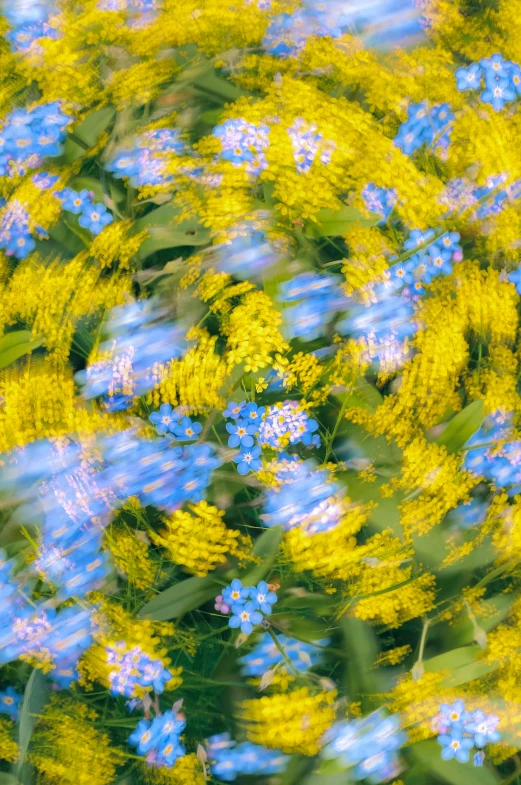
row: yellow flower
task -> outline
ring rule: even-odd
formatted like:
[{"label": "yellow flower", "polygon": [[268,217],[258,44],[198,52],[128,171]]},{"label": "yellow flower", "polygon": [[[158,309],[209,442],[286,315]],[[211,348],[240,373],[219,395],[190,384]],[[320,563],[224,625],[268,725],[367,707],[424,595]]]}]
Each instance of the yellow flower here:
[{"label": "yellow flower", "polygon": [[241,704],[240,717],[245,727],[247,738],[252,742],[288,753],[299,753],[312,757],[318,753],[322,736],[332,724],[335,718],[334,702],[336,697],[336,691],[323,692],[313,695],[308,688],[304,687],[287,692],[245,701]]}]

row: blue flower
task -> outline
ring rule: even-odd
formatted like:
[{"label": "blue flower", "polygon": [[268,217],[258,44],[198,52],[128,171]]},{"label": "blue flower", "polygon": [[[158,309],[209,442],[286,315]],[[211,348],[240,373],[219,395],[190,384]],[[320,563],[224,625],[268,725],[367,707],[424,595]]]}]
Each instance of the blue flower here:
[{"label": "blue flower", "polygon": [[19,706],[23,696],[18,693],[12,686],[8,686],[6,690],[0,693],[0,713],[8,714],[13,720],[17,719],[19,711]]},{"label": "blue flower", "polygon": [[138,754],[143,755],[148,753],[156,743],[156,739],[151,731],[151,721],[144,719],[139,721],[138,725],[128,739],[128,743],[132,746],[137,747]]},{"label": "blue flower", "polygon": [[265,581],[261,581],[256,587],[250,587],[250,597],[256,604],[258,608],[263,614],[267,615],[271,613],[272,607],[277,601],[277,596],[275,592],[270,591],[268,585]]},{"label": "blue flower", "polygon": [[252,402],[247,404],[242,413],[242,418],[247,420],[250,424],[259,424],[262,418],[266,411],[265,407],[259,407],[256,403]]},{"label": "blue flower", "polygon": [[379,214],[382,218],[381,223],[385,223],[389,218],[397,202],[397,197],[394,189],[387,189],[376,186],[374,183],[369,183],[363,188],[362,195],[366,206],[369,211]]},{"label": "blue flower", "polygon": [[517,292],[521,295],[521,265],[516,270],[512,272],[508,275],[508,279],[511,283],[515,284]]},{"label": "blue flower", "polygon": [[[268,632],[265,632],[259,642],[251,652],[240,659],[241,665],[241,671],[245,676],[260,677],[268,670],[283,662],[283,657]],[[294,668],[300,672],[305,672],[311,668],[321,664],[323,660],[323,651],[315,645],[299,641],[282,634],[278,634],[279,641],[292,663]],[[325,646],[330,642],[326,639],[313,642],[321,646]]]},{"label": "blue flower", "polygon": [[263,618],[262,614],[257,610],[257,606],[255,602],[249,601],[244,604],[238,603],[233,605],[231,611],[232,615],[229,620],[229,626],[232,628],[240,628],[245,635],[249,635],[253,630],[253,626],[261,623]]},{"label": "blue flower", "polygon": [[449,760],[456,758],[459,762],[464,763],[469,760],[469,751],[474,745],[473,739],[464,736],[463,728],[458,726],[454,726],[449,734],[443,734],[437,737],[437,741],[443,748],[441,754],[442,760]]},{"label": "blue flower", "polygon": [[457,81],[457,89],[461,91],[480,89],[481,84],[481,80],[483,73],[483,69],[479,63],[473,63],[467,68],[462,67],[456,70],[455,74]]},{"label": "blue flower", "polygon": [[106,226],[113,221],[113,217],[107,210],[104,204],[99,203],[97,204],[88,204],[84,205],[82,213],[79,219],[79,224],[83,227],[88,229],[95,235],[99,234],[103,229]]},{"label": "blue flower", "polygon": [[225,588],[222,593],[222,596],[225,603],[230,606],[235,605],[237,606],[246,602],[249,595],[249,589],[243,586],[241,581],[237,578],[232,581],[231,585]]},{"label": "blue flower", "polygon": [[506,102],[511,101],[515,99],[515,94],[508,79],[504,78],[505,79],[499,79],[491,85],[487,85],[486,89],[481,95],[482,102],[490,103],[495,111],[500,111],[503,109]]},{"label": "blue flower", "polygon": [[226,423],[226,429],[230,435],[228,442],[228,446],[233,447],[237,447],[240,445],[244,447],[251,447],[254,443],[253,434],[255,434],[257,430],[257,425],[249,424],[247,420],[240,419],[235,423]]},{"label": "blue flower", "polygon": [[501,737],[500,733],[497,729],[499,722],[499,718],[495,715],[486,715],[482,710],[475,710],[472,714],[469,720],[466,724],[465,729],[467,733],[474,734],[474,743],[476,747],[482,748],[488,743],[495,743],[499,741]]},{"label": "blue flower", "polygon": [[337,759],[341,765],[353,769],[352,776],[357,780],[369,777],[371,782],[378,782],[390,780],[399,773],[400,767],[396,753],[408,738],[401,728],[400,718],[395,714],[387,718],[381,710],[366,717],[349,722],[341,721],[334,724],[326,733],[324,737],[325,744],[321,754],[327,759]]},{"label": "blue flower", "polygon": [[246,164],[246,171],[252,174],[256,174],[267,167],[268,163],[265,155],[265,151],[269,145],[269,125],[257,126],[241,118],[235,118],[227,120],[214,128],[213,135],[221,141],[222,148],[221,157],[237,166]]},{"label": "blue flower", "polygon": [[238,455],[234,456],[233,461],[238,464],[237,469],[240,475],[247,475],[250,471],[259,471],[262,467],[262,462],[259,457],[261,453],[261,448],[257,446],[255,446],[248,448],[243,448]]},{"label": "blue flower", "polygon": [[521,67],[517,64],[513,64],[510,70],[509,75],[509,79],[511,83],[513,88],[517,92],[515,93],[521,94]]},{"label": "blue flower", "polygon": [[170,431],[171,431],[174,425],[177,421],[177,419],[173,413],[173,409],[171,405],[165,403],[160,406],[159,412],[153,412],[149,417],[149,421],[155,425],[156,429],[159,434],[165,434]]},{"label": "blue flower", "polygon": [[231,401],[223,413],[223,417],[232,419],[237,420],[243,416],[242,412],[247,403],[246,401],[242,401],[238,403]]},{"label": "blue flower", "polygon": [[75,214],[80,214],[86,206],[92,203],[92,197],[91,193],[85,189],[79,192],[75,191],[70,188],[66,188],[56,194],[62,202],[63,209],[64,209]]},{"label": "blue flower", "polygon": [[190,417],[186,416],[174,424],[170,429],[176,437],[177,439],[185,441],[191,440],[195,440],[202,429],[201,423],[192,421]]},{"label": "blue flower", "polygon": [[485,79],[493,79],[504,78],[508,76],[512,64],[510,61],[504,60],[503,56],[499,53],[495,53],[489,58],[483,58],[481,61],[481,65],[485,71]]}]

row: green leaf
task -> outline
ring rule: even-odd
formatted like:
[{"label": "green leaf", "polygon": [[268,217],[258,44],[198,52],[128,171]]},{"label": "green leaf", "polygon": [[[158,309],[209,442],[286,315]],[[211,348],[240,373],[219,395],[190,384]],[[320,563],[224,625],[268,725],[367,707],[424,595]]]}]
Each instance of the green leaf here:
[{"label": "green leaf", "polygon": [[0,785],[20,785],[20,781],[12,774],[5,772],[0,772]]},{"label": "green leaf", "polygon": [[222,109],[213,109],[202,112],[199,117],[203,122],[213,127],[214,126],[219,123],[220,118],[222,114]]},{"label": "green leaf", "polygon": [[47,701],[48,695],[45,676],[41,670],[34,668],[25,688],[18,724],[18,742],[20,750],[20,754],[19,761],[13,769],[14,773],[17,777],[21,777],[22,781],[25,785],[27,773],[24,766],[25,758],[37,719],[37,715],[41,713]]},{"label": "green leaf", "polygon": [[348,655],[347,692],[353,701],[361,701],[363,710],[368,710],[372,707],[368,703],[367,694],[375,694],[379,692],[378,677],[376,671],[370,668],[375,661],[379,651],[379,647],[375,631],[364,621],[353,618],[342,618],[341,625],[344,634],[345,648]]},{"label": "green leaf", "polygon": [[501,781],[500,776],[493,770],[486,767],[475,767],[472,762],[472,757],[466,765],[453,759],[445,762],[441,757],[441,747],[434,739],[417,743],[410,747],[410,754],[419,762],[423,764],[426,772],[431,772],[443,782],[453,785],[495,785]]},{"label": "green leaf", "polygon": [[[134,223],[135,232],[137,233],[154,226],[165,226],[172,223],[179,214],[179,209],[170,204],[165,204],[153,210],[137,220]],[[197,225],[196,221],[193,225]]]},{"label": "green leaf", "polygon": [[16,331],[8,333],[0,338],[0,353],[17,345],[26,343],[31,341],[32,337],[31,331],[25,330]]},{"label": "green leaf", "polygon": [[431,672],[449,670],[449,675],[444,678],[440,685],[445,688],[457,687],[480,678],[494,671],[499,667],[499,663],[491,663],[478,658],[482,651],[478,644],[459,648],[430,659],[424,662],[425,670]]},{"label": "green leaf", "polygon": [[336,602],[333,597],[321,594],[313,594],[307,593],[304,595],[293,595],[286,598],[281,605],[284,609],[311,609],[320,616],[327,616],[333,613]]},{"label": "green leaf", "polygon": [[317,239],[323,236],[343,236],[354,224],[366,227],[374,226],[380,222],[381,216],[372,213],[369,219],[355,208],[344,205],[339,210],[335,211],[330,208],[319,210],[315,217],[317,222],[308,222],[303,233],[307,236]]},{"label": "green leaf", "polygon": [[232,102],[246,94],[242,89],[233,84],[228,80],[218,75],[214,70],[212,65],[194,79],[192,83],[199,91],[208,94],[222,102]]},{"label": "green leaf", "polygon": [[177,618],[198,607],[216,596],[221,586],[212,575],[203,577],[192,577],[181,581],[166,589],[144,605],[138,614],[138,618],[149,619],[156,621],[164,621]]},{"label": "green leaf", "polygon": [[331,759],[323,759],[316,770],[314,774],[321,775],[331,775],[341,773],[346,773],[346,767],[341,764],[337,758]]},{"label": "green leaf", "polygon": [[268,529],[261,534],[256,540],[253,548],[253,552],[256,557],[260,558],[260,563],[247,570],[244,574],[240,576],[244,585],[255,585],[269,575],[279,551],[282,538],[282,529],[279,525]]},{"label": "green leaf", "polygon": [[192,222],[187,222],[174,227],[152,227],[149,231],[151,236],[142,243],[138,252],[138,257],[142,261],[156,251],[184,246],[198,246],[206,244],[210,240],[210,235],[209,231],[202,228],[198,230],[194,229]]},{"label": "green leaf", "polygon": [[484,419],[485,414],[484,409],[484,404],[482,400],[478,400],[471,403],[451,419],[440,436],[436,440],[437,444],[446,446],[449,453],[453,453],[461,449],[467,441],[480,427]]},{"label": "green leaf", "polygon": [[349,785],[352,781],[347,770],[343,770],[329,773],[322,773],[319,769],[318,771],[313,772],[306,778],[302,781],[302,785]]},{"label": "green leaf", "polygon": [[42,338],[27,340],[27,336],[32,336],[28,331],[21,331],[18,333],[11,333],[0,340],[0,369],[8,366],[26,354],[41,346],[43,342]]},{"label": "green leaf", "polygon": [[[94,146],[102,132],[108,127],[115,115],[115,110],[112,106],[107,106],[90,113],[81,124],[74,129],[74,136],[86,144],[89,148]],[[66,140],[64,146],[64,157],[66,163],[70,163],[85,154],[85,148],[79,143],[69,136]]]}]

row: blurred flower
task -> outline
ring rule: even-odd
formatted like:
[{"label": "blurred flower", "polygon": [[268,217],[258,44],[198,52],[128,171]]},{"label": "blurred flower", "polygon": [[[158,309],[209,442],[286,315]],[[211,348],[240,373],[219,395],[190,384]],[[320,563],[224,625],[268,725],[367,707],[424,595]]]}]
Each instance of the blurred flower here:
[{"label": "blurred flower", "polygon": [[137,645],[130,649],[124,641],[110,646],[106,646],[107,663],[113,667],[109,674],[110,689],[113,694],[130,698],[138,696],[137,688],[143,688],[152,687],[157,694],[161,694],[164,690],[166,685],[173,677],[172,673],[167,670],[160,659],[153,659]]},{"label": "blurred flower", "polygon": [[0,713],[8,714],[13,720],[17,720],[19,713],[19,706],[22,700],[23,696],[16,691],[12,686],[8,686],[5,691],[0,691]]},{"label": "blurred flower", "polygon": [[[261,677],[269,670],[283,663],[283,655],[277,647],[268,632],[264,632],[259,642],[251,652],[240,659],[242,672],[244,676]],[[282,634],[278,634],[278,639],[286,654],[289,658],[294,668],[300,672],[304,672],[322,663],[323,659],[323,652],[318,648],[310,644],[294,639]],[[328,641],[324,639],[316,642],[322,646],[327,645]]]},{"label": "blurred flower", "polygon": [[324,737],[325,745],[320,755],[328,759],[336,759],[344,767],[352,770],[352,776],[357,780],[368,778],[371,783],[380,783],[396,777],[402,768],[396,753],[408,739],[405,732],[401,730],[400,718],[396,715],[387,716],[380,710],[362,719],[357,719],[350,722],[342,721],[335,724],[327,731]]},{"label": "blurred flower", "polygon": [[339,484],[333,481],[328,471],[324,469],[316,469],[313,460],[302,463],[295,463],[292,470],[285,478],[280,487],[268,489],[262,520],[266,526],[280,525],[288,531],[299,526],[307,535],[327,531],[336,527],[341,521],[345,513],[343,502],[343,490]]},{"label": "blurred flower", "polygon": [[153,720],[144,719],[139,722],[135,730],[128,738],[128,743],[137,748],[138,755],[146,756],[147,763],[157,766],[171,768],[177,759],[185,755],[186,751],[180,740],[181,734],[185,727],[186,723],[183,715],[169,709],[163,714],[157,714]]},{"label": "blurred flower", "polygon": [[318,424],[316,420],[310,418],[306,411],[302,409],[297,401],[288,401],[268,407],[258,428],[258,442],[261,447],[269,446],[278,450],[284,449],[290,444],[302,443],[306,446],[320,445],[319,436],[315,433],[318,429]]},{"label": "blurred flower", "polygon": [[420,148],[423,144],[432,145],[433,150],[446,149],[450,141],[449,136],[454,115],[447,103],[430,107],[425,100],[417,104],[410,104],[408,110],[408,119],[402,124],[394,141],[396,146],[400,148],[405,155],[410,155]]},{"label": "blurred flower", "polygon": [[222,146],[221,157],[237,166],[246,163],[246,170],[251,174],[256,174],[267,167],[265,152],[269,145],[269,126],[256,126],[241,118],[227,120],[224,124],[215,127],[213,133],[221,142]]},{"label": "blurred flower", "polygon": [[272,775],[283,772],[289,757],[276,750],[272,750],[249,742],[238,743],[230,738],[229,734],[225,733],[209,737],[207,744],[207,753],[210,764],[210,768],[212,775],[220,780],[227,782],[234,781],[239,775]]}]

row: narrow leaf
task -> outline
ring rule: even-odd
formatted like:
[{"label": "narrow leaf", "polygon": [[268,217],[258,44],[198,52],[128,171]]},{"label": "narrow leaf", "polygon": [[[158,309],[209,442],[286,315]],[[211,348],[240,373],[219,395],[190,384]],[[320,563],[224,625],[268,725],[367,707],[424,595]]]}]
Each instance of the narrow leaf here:
[{"label": "narrow leaf", "polygon": [[256,557],[260,559],[260,562],[248,570],[244,574],[240,576],[243,584],[253,586],[268,576],[278,554],[282,538],[282,529],[279,525],[266,530],[256,540],[253,548],[253,552]]},{"label": "narrow leaf", "polygon": [[368,218],[355,208],[344,205],[339,210],[335,211],[330,208],[320,210],[315,216],[317,222],[309,222],[306,226],[305,231],[305,235],[317,238],[324,236],[344,236],[353,225],[368,227],[378,224],[381,220],[381,216],[373,214]]},{"label": "narrow leaf", "polygon": [[446,446],[449,453],[453,453],[461,449],[467,441],[480,427],[484,419],[485,414],[484,409],[484,404],[482,400],[478,400],[471,403],[451,419],[440,436],[436,440],[437,444]]},{"label": "narrow leaf", "polygon": [[166,589],[143,606],[137,617],[163,621],[176,618],[196,608],[218,595],[220,586],[211,575],[203,577],[192,577],[181,581]]},{"label": "narrow leaf", "polygon": [[8,333],[0,338],[0,354],[4,351],[16,345],[30,342],[33,337],[31,331],[25,330],[21,330]]},{"label": "narrow leaf", "polygon": [[[18,724],[18,742],[20,750],[20,755],[19,760],[14,769],[14,774],[18,777],[24,773],[24,761],[37,719],[36,715],[40,714],[47,701],[47,690],[45,677],[41,670],[34,668],[25,688]],[[23,775],[21,780],[24,781]]]},{"label": "narrow leaf", "polygon": [[0,352],[0,369],[8,366],[24,355],[39,347],[43,342],[43,338],[33,340],[29,343],[23,343],[15,345],[10,348]]}]

